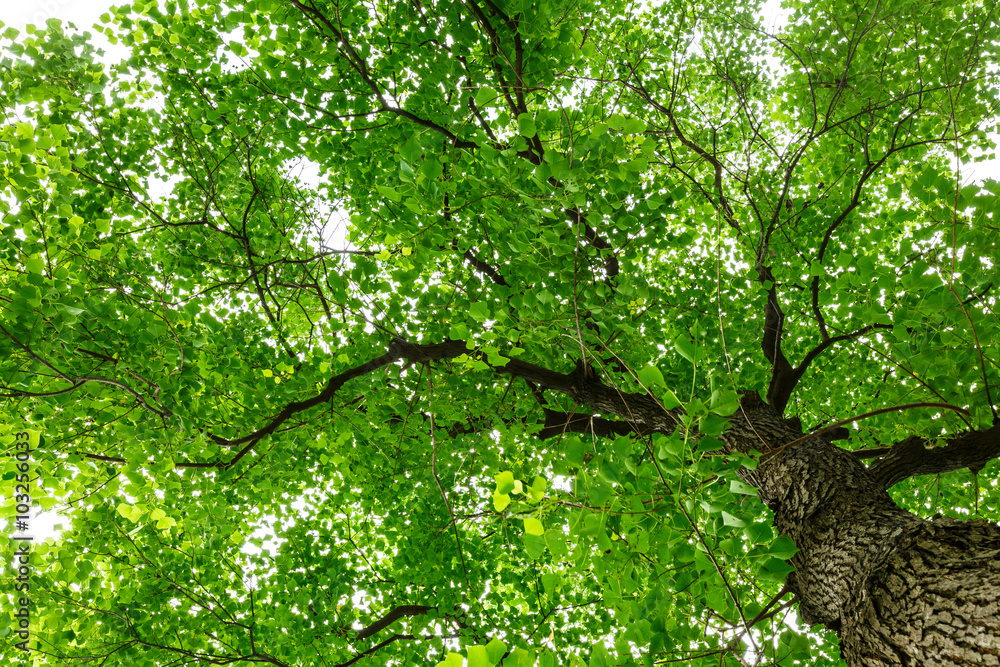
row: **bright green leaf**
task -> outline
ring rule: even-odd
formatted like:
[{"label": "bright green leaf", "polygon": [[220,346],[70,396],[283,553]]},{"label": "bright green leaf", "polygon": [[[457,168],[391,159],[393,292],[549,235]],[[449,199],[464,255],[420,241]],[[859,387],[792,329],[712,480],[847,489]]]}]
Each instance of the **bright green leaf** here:
[{"label": "bright green leaf", "polygon": [[665,387],[665,382],[663,374],[656,366],[649,364],[640,369],[637,373],[638,380],[646,387],[649,388],[658,386]]},{"label": "bright green leaf", "polygon": [[537,132],[533,115],[529,113],[520,113],[517,118],[519,135],[530,138],[536,136]]},{"label": "bright green leaf", "polygon": [[544,535],[544,526],[537,518],[524,518],[524,529],[527,534],[532,535]]}]

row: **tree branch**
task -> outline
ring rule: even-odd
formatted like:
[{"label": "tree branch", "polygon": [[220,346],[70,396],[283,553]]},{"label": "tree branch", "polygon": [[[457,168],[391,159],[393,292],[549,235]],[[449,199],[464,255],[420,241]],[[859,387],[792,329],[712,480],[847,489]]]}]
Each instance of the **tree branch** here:
[{"label": "tree branch", "polygon": [[[480,259],[473,254],[471,250],[466,250],[462,256],[474,269],[487,276],[496,285],[508,287],[510,286],[504,277],[500,274],[498,270],[488,263]],[[452,247],[456,252],[459,251],[459,245],[457,239],[452,241]]]},{"label": "tree branch", "polygon": [[611,420],[588,414],[567,413],[543,408],[544,414],[544,426],[537,436],[543,440],[560,436],[566,433],[574,432],[601,437],[610,437],[614,435],[627,435],[633,433],[644,434],[648,431],[641,426],[622,421]]},{"label": "tree branch", "polygon": [[388,112],[443,135],[456,147],[462,149],[473,149],[479,146],[473,142],[460,140],[456,134],[442,125],[416,115],[389,102],[385,97],[378,83],[372,76],[367,63],[349,41],[346,34],[341,30],[325,15],[315,7],[308,6],[297,0],[290,0],[291,4],[302,12],[307,19],[321,31],[328,31],[337,42],[336,48],[378,100],[380,105],[376,112]]},{"label": "tree branch", "polygon": [[762,257],[757,270],[760,283],[770,283],[765,310],[765,321],[761,347],[766,359],[773,365],[766,397],[766,401],[779,415],[783,413],[792,392],[801,376],[791,365],[781,348],[785,315],[779,305],[774,277],[769,266],[764,265]]},{"label": "tree branch", "polygon": [[436,607],[423,605],[401,605],[394,608],[388,612],[379,619],[366,627],[358,631],[357,636],[359,640],[367,639],[398,620],[405,617],[416,616],[425,614]]},{"label": "tree branch", "polygon": [[[762,458],[767,458],[777,455],[786,449],[811,439],[832,434],[837,434],[828,440],[844,439],[847,435],[839,435],[838,432],[843,431],[843,426],[882,414],[920,408],[936,408],[950,410],[969,416],[968,411],[963,408],[944,403],[919,402],[883,408],[872,411],[831,424],[789,442],[777,449],[766,453]],[[866,450],[861,450],[853,453],[859,458],[868,458],[861,453]]]},{"label": "tree branch", "polygon": [[823,351],[837,343],[855,339],[877,329],[892,329],[892,325],[880,324],[872,324],[864,327],[853,332],[832,337],[825,337],[823,341],[805,355],[803,359],[795,369],[796,381],[801,378],[813,360],[820,355]]},{"label": "tree branch", "polygon": [[869,467],[869,471],[882,486],[887,489],[909,477],[938,474],[967,468],[974,473],[979,471],[989,462],[1000,455],[1000,420],[989,429],[969,432],[945,439],[945,446],[927,448],[931,440],[914,436],[893,445],[884,456]]},{"label": "tree branch", "polygon": [[612,282],[619,274],[620,266],[612,246],[587,223],[586,218],[577,206],[567,210],[575,227],[583,229],[587,241],[598,250],[598,255],[603,257],[606,274],[605,280],[608,285],[613,287]]}]

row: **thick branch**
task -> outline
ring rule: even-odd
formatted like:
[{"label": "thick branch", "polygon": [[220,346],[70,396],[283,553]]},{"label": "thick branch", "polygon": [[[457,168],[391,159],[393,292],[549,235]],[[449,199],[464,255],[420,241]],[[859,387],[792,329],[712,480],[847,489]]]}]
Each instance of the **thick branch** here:
[{"label": "thick branch", "polygon": [[771,283],[767,292],[768,296],[765,308],[765,322],[761,345],[765,357],[772,365],[772,371],[766,398],[768,404],[780,415],[784,410],[794,388],[801,376],[791,365],[781,348],[784,320],[785,316],[779,305],[773,275],[770,268],[762,263],[758,267],[759,280],[763,283]]},{"label": "thick branch", "polygon": [[[228,440],[215,435],[211,436],[212,441],[219,445],[233,447],[246,444],[249,448],[261,439],[277,430],[281,425],[295,414],[329,401],[347,381],[362,376],[402,358],[400,347],[395,342],[390,345],[387,353],[375,358],[370,361],[348,370],[331,378],[324,389],[312,398],[289,403],[267,425],[248,435],[236,440]],[[427,350],[424,356],[432,356],[436,350]],[[244,449],[231,463],[235,463],[238,458],[248,450]],[[426,346],[433,349],[437,346]]]},{"label": "thick branch", "polygon": [[358,631],[357,638],[361,640],[372,636],[398,620],[405,617],[422,615],[435,608],[434,606],[418,605],[401,605],[394,608],[388,612],[378,620],[366,627]]},{"label": "thick branch", "polygon": [[892,325],[882,324],[873,324],[861,328],[853,332],[832,337],[827,337],[805,356],[796,368],[795,372],[800,378],[813,360],[820,355],[823,351],[837,343],[856,339],[876,329],[892,329]]},{"label": "thick branch", "polygon": [[627,435],[633,433],[644,434],[646,430],[623,421],[616,421],[594,416],[586,413],[569,413],[547,409],[544,409],[544,426],[537,436],[542,440],[562,435],[566,433],[580,433],[602,437],[610,437],[614,435]]},{"label": "thick branch", "polygon": [[[509,287],[510,285],[497,269],[488,263],[480,259],[470,250],[466,250],[462,256],[477,271],[485,275],[495,284],[501,286]],[[452,241],[452,248],[458,252],[459,246],[457,239]]]},{"label": "thick branch", "polygon": [[476,21],[486,34],[489,41],[492,65],[499,87],[510,109],[515,115],[522,112],[518,105],[510,94],[510,87],[504,75],[501,60],[509,63],[509,59],[500,47],[500,40],[499,36],[480,7],[476,4],[475,0],[470,0],[464,3]]},{"label": "thick branch", "polygon": [[[587,415],[575,416],[547,411],[544,431],[549,438],[556,434],[555,429],[602,433],[636,432],[640,433],[657,432],[668,434],[682,426],[683,407],[666,409],[648,393],[626,393],[603,383],[593,370],[580,365],[571,373],[560,373],[513,357],[502,366],[492,366],[493,372],[523,379],[539,388],[562,394],[580,405],[590,406],[591,412],[617,416],[625,421],[619,423]],[[255,432],[236,441],[217,440],[218,444],[253,444],[266,435],[273,432],[293,414],[330,400],[345,382],[399,360],[404,360],[409,364],[423,364],[454,358],[470,352],[463,340],[449,340],[433,344],[415,344],[396,338],[390,345],[387,353],[332,378],[322,392],[311,399],[290,403],[269,424]],[[789,429],[776,413],[751,392],[743,397],[740,408],[730,419],[730,427],[722,439],[739,451],[749,451],[752,447],[765,451],[797,437],[801,433]]]},{"label": "thick branch", "polygon": [[[684,407],[666,409],[652,396],[646,393],[626,393],[603,383],[593,370],[579,363],[571,373],[561,373],[512,357],[502,366],[491,366],[492,372],[523,379],[534,387],[562,394],[578,404],[591,407],[587,415],[575,415],[546,410],[542,437],[552,437],[564,431],[584,432],[602,436],[616,434],[658,432],[668,434],[683,426]],[[231,460],[199,463],[177,462],[176,467],[201,468],[228,468],[239,462],[263,438],[277,431],[294,415],[327,402],[350,380],[363,376],[399,360],[406,360],[407,366],[451,359],[470,352],[465,341],[451,339],[431,344],[415,344],[397,338],[391,342],[386,353],[331,378],[323,390],[311,398],[290,402],[264,426],[245,436],[232,440],[213,435],[208,436],[218,445],[228,447],[244,446]],[[729,428],[721,438],[732,448],[744,452],[754,449],[767,451],[799,436],[801,431],[792,429],[751,391],[743,397],[739,410],[731,416]],[[115,457],[86,455],[97,460],[125,462]],[[597,413],[617,416],[624,421],[618,422],[598,417]]]},{"label": "thick branch", "polygon": [[579,208],[575,207],[567,210],[574,225],[578,228],[582,227],[586,239],[598,252],[599,256],[603,256],[606,274],[606,281],[610,287],[613,280],[619,275],[620,266],[612,246],[602,237],[598,234],[596,230],[587,223],[586,218]]},{"label": "thick branch", "polygon": [[945,440],[946,445],[928,448],[930,441],[914,436],[895,444],[882,458],[871,465],[869,471],[885,489],[913,476],[938,474],[967,468],[976,473],[992,460],[1000,455],[1000,421],[987,430],[971,431]]}]

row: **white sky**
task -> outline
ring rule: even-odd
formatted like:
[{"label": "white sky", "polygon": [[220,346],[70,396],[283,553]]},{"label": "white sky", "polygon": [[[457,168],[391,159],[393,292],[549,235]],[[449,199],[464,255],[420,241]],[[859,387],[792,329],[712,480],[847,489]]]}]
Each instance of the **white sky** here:
[{"label": "white sky", "polygon": [[43,27],[48,18],[59,18],[66,22],[73,22],[80,30],[90,29],[101,14],[106,12],[112,4],[124,4],[121,0],[117,3],[110,0],[4,0],[0,5],[0,21],[23,32],[25,25],[30,24]]}]

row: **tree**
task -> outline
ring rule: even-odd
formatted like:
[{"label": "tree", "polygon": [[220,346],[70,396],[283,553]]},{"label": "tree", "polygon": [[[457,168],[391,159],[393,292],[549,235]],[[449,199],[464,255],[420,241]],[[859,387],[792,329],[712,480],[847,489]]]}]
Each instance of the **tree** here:
[{"label": "tree", "polygon": [[[991,148],[997,121],[998,16],[994,2],[794,2],[788,26],[769,32],[745,3],[479,0],[413,3],[262,0],[228,3],[181,1],[119,6],[98,27],[128,53],[120,64],[105,64],[85,33],[49,26],[5,35],[2,98],[3,270],[0,276],[0,387],[7,426],[44,432],[31,467],[32,502],[66,517],[62,538],[31,547],[31,644],[37,664],[510,665],[973,665],[1000,665],[1000,533],[997,268],[1000,183],[969,181],[964,166]],[[4,462],[5,495],[19,472],[12,457]],[[18,634],[6,632],[3,653],[17,657]],[[3,594],[17,608],[12,575]]]}]

